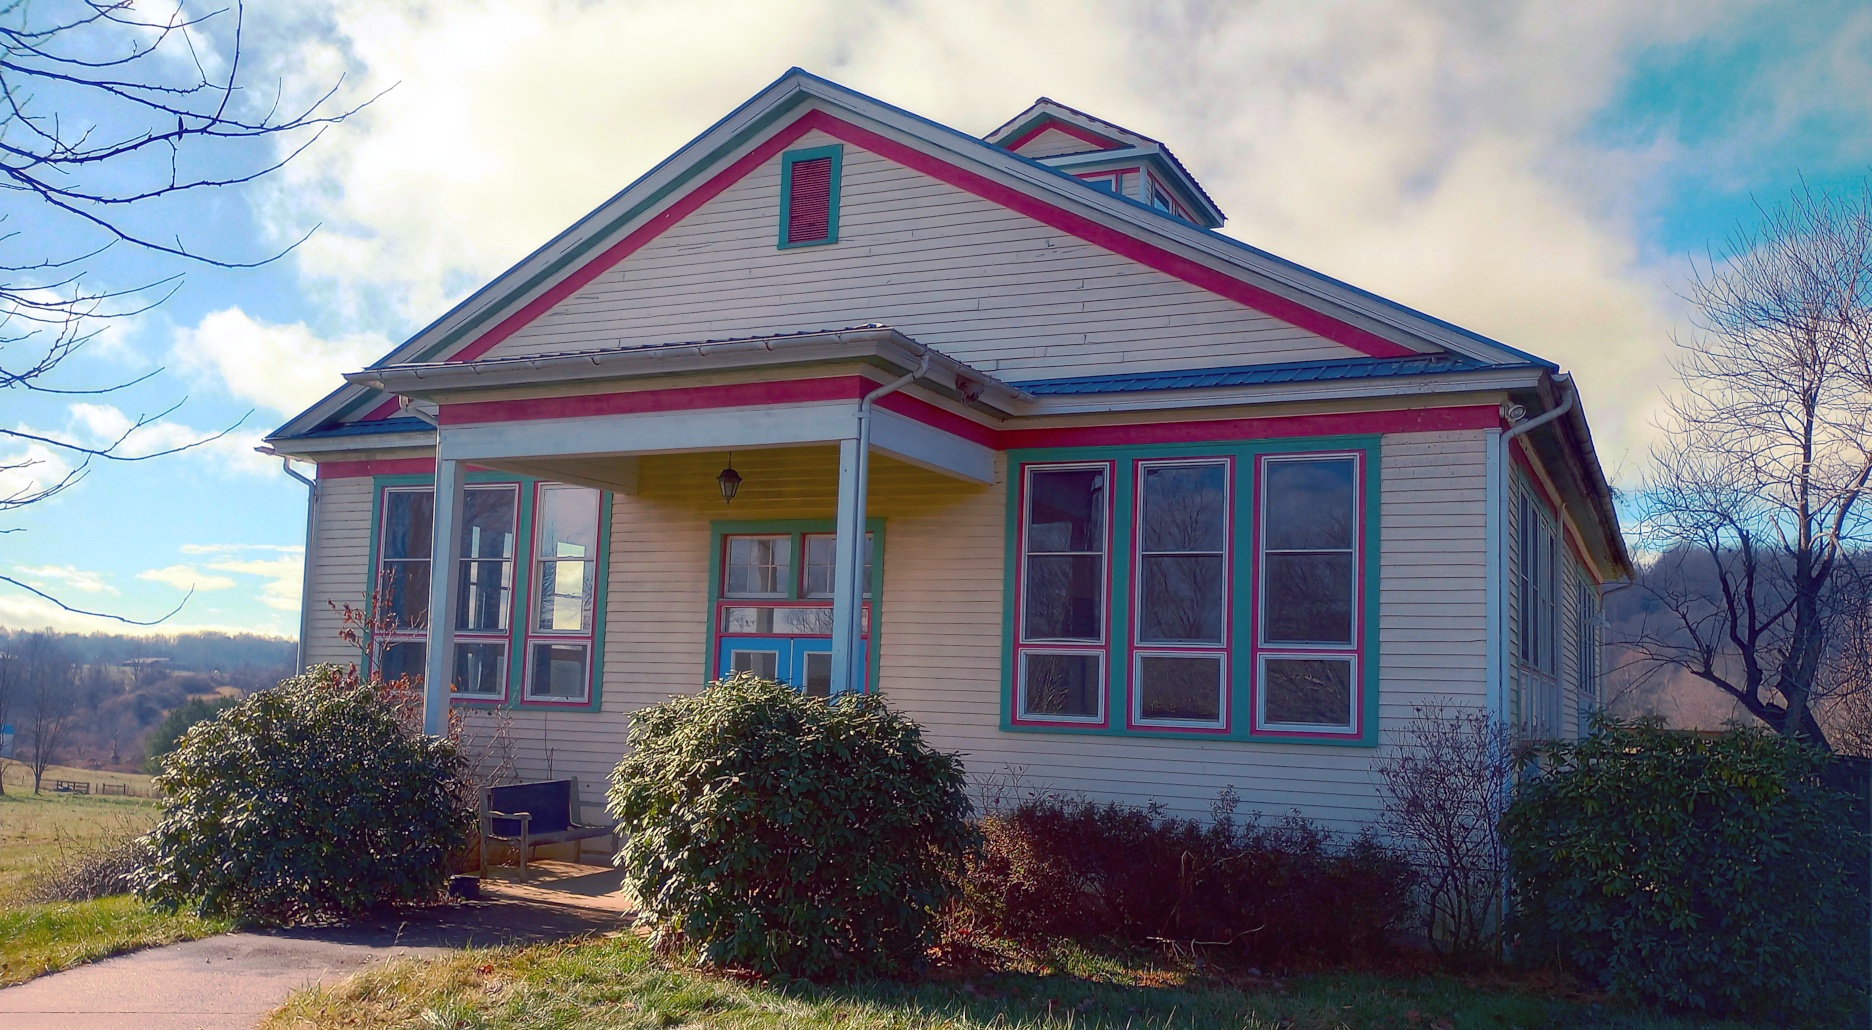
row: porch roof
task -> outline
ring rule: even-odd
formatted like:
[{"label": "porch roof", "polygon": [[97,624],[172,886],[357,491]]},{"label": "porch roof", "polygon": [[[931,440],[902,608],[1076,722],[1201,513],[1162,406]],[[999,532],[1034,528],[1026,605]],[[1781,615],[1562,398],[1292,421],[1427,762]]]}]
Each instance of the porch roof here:
[{"label": "porch roof", "polygon": [[791,369],[801,366],[859,362],[896,374],[921,370],[917,387],[999,418],[1024,411],[1034,401],[1031,394],[914,340],[890,326],[875,323],[852,327],[690,342],[642,344],[464,361],[410,362],[375,366],[345,375],[348,382],[426,401],[440,395],[474,390],[560,383],[591,383],[734,371]]}]

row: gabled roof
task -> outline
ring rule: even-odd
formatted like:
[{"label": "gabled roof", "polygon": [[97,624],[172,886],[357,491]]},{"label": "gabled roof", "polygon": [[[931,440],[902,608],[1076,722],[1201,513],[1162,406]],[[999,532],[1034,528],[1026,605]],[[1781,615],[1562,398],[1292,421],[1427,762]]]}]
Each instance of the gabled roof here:
[{"label": "gabled roof", "polygon": [[[480,289],[372,366],[473,358],[678,221],[806,131],[817,129],[952,183],[1163,271],[1379,358],[1447,350],[1485,364],[1539,360],[1207,229],[1170,217],[1135,201],[1088,187],[1070,174],[794,68],[569,228]],[[269,439],[296,437],[338,420],[394,410],[381,392],[355,384],[342,387],[278,429]]]},{"label": "gabled roof", "polygon": [[1089,150],[1052,158],[1039,158],[1043,163],[1061,167],[1123,154],[1140,158],[1152,164],[1197,206],[1206,228],[1219,228],[1227,220],[1220,208],[1167,145],[1155,139],[1046,97],[1041,97],[1023,112],[986,135],[983,140],[1010,151],[1017,151],[1027,141],[1050,128],[1063,131],[1087,142]]}]

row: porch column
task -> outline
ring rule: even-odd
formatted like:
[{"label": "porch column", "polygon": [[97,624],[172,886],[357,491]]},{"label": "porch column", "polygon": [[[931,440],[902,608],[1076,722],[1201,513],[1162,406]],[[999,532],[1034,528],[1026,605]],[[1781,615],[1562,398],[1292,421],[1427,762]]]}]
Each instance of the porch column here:
[{"label": "porch column", "polygon": [[839,470],[834,567],[831,694],[862,690],[865,683],[865,664],[862,660],[860,621],[863,591],[863,536],[866,488],[860,439],[846,438],[839,442]]},{"label": "porch column", "polygon": [[459,543],[464,501],[464,485],[462,461],[437,457],[435,480],[428,615],[428,636],[424,688],[424,732],[435,736],[447,733],[460,572]]}]

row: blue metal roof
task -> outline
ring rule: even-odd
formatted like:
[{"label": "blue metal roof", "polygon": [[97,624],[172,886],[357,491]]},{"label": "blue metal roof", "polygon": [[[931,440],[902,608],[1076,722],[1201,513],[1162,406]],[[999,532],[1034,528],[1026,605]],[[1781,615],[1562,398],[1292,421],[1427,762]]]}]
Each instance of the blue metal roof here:
[{"label": "blue metal roof", "polygon": [[415,417],[395,417],[378,420],[346,423],[321,428],[286,439],[315,439],[372,436],[408,432],[423,432],[433,428],[429,423]]},{"label": "blue metal roof", "polygon": [[1467,371],[1485,367],[1481,363],[1451,353],[1395,358],[1372,358],[1297,362],[1189,370],[1175,370],[1028,381],[1009,384],[1036,396],[1056,396],[1330,381],[1436,374]]}]

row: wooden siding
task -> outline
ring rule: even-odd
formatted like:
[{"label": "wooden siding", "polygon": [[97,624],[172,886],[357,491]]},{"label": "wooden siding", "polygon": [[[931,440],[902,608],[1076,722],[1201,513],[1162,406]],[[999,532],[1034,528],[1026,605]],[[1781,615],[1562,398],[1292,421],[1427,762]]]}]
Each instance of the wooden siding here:
[{"label": "wooden siding", "polygon": [[1019,147],[1015,152],[1025,157],[1036,159],[1094,151],[1098,147],[1058,129],[1048,128]]},{"label": "wooden siding", "polygon": [[[1024,789],[1069,791],[1137,804],[1158,800],[1177,813],[1203,817],[1222,788],[1233,786],[1248,809],[1276,817],[1295,809],[1345,830],[1369,822],[1379,806],[1372,763],[1380,751],[1359,747],[1111,737],[1000,731],[1006,489],[1004,460],[996,486],[972,487],[882,458],[873,467],[871,515],[886,519],[881,626],[882,689],[922,724],[935,746],[961,752],[976,781],[1018,779]],[[732,507],[722,505],[713,480],[717,455],[687,455],[643,459],[639,495],[615,497],[602,708],[600,713],[517,711],[495,717],[508,723],[523,777],[578,775],[587,804],[601,805],[604,777],[622,752],[630,711],[695,688],[706,678],[707,552],[711,519],[831,517],[836,486],[834,453],[822,448],[746,452],[735,457],[746,482]],[[1390,742],[1418,704],[1484,705],[1485,672],[1484,436],[1464,432],[1389,436],[1383,444],[1380,598],[1382,737]]]},{"label": "wooden siding", "polygon": [[[1351,349],[1149,268],[853,146],[845,146],[838,242],[834,245],[783,250],[776,247],[781,159],[777,156],[489,352],[494,357],[613,346],[741,337],[883,322],[978,368],[1015,380],[1048,376],[1358,357]],[[800,139],[801,148],[837,142],[817,131]]]},{"label": "wooden siding", "polygon": [[363,606],[369,577],[370,539],[375,488],[370,477],[320,480],[318,514],[315,530],[315,554],[307,557],[313,564],[311,595],[303,601],[310,606],[305,652],[308,664],[328,662],[350,665],[358,661],[358,651],[338,638],[342,620],[331,605]]}]

